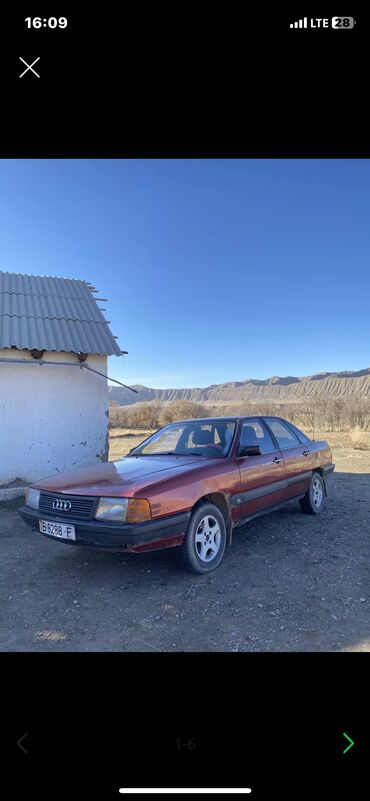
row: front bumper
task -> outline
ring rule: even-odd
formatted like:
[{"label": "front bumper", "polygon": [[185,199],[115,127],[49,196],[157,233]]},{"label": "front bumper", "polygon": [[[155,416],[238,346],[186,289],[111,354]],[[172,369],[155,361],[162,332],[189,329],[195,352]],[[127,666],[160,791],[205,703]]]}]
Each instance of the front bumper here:
[{"label": "front bumper", "polygon": [[168,547],[177,537],[181,543],[181,538],[186,532],[190,517],[190,512],[185,512],[164,518],[152,520],[143,523],[131,524],[112,524],[108,522],[94,521],[81,521],[68,518],[68,521],[60,517],[52,517],[26,506],[19,508],[19,513],[26,524],[41,533],[39,529],[39,519],[57,523],[67,523],[74,526],[76,531],[76,541],[60,539],[46,534],[42,535],[51,539],[73,545],[85,545],[89,547],[122,550],[135,550],[147,546],[158,544],[158,548]]}]

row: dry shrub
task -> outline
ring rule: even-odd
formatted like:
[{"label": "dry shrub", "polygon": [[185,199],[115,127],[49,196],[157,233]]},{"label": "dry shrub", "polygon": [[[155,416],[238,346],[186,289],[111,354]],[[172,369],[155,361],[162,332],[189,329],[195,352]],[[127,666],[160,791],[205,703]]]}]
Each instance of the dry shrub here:
[{"label": "dry shrub", "polygon": [[109,419],[111,428],[145,429],[155,430],[165,425],[181,419],[243,415],[274,415],[286,418],[310,435],[314,436],[316,431],[352,431],[355,437],[353,447],[357,449],[369,449],[366,433],[361,438],[357,432],[370,432],[370,400],[355,399],[344,401],[340,399],[303,399],[298,403],[288,403],[265,401],[250,403],[246,401],[231,404],[205,405],[191,400],[167,401],[153,400],[145,403],[141,402],[124,406],[118,406],[114,402],[110,402]]},{"label": "dry shrub", "polygon": [[128,406],[116,407],[110,407],[109,412],[110,428],[123,428],[139,430],[156,430],[161,427],[177,420],[184,419],[204,417],[210,416],[207,408],[198,403],[186,400],[165,403],[158,401],[152,401],[145,403],[139,403]]},{"label": "dry shrub", "polygon": [[365,432],[358,426],[353,429],[350,433],[350,438],[352,442],[354,449],[359,450],[370,450],[370,437],[367,437]]},{"label": "dry shrub", "polygon": [[205,417],[209,416],[207,408],[201,404],[188,400],[182,400],[170,402],[164,406],[160,415],[160,425],[166,425],[175,421],[180,420]]}]

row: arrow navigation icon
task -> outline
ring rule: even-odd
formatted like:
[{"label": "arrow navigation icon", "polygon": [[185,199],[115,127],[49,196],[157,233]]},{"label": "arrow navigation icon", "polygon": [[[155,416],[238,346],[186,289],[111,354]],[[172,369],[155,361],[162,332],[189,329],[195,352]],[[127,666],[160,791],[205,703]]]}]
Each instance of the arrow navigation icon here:
[{"label": "arrow navigation icon", "polygon": [[21,744],[23,741],[28,735],[28,733],[26,733],[17,741],[17,745],[24,753],[28,754],[28,752],[25,747]]},{"label": "arrow navigation icon", "polygon": [[349,744],[342,753],[344,754],[348,752],[352,747],[355,744],[353,740],[345,733],[343,733],[343,735],[349,742]]}]

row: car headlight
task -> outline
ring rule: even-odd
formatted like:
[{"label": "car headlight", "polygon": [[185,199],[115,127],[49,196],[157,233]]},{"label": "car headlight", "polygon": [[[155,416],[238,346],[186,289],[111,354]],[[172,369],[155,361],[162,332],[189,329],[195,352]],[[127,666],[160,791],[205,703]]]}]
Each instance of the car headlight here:
[{"label": "car headlight", "polygon": [[27,506],[35,509],[39,509],[40,491],[31,487],[26,490],[26,498],[25,496],[26,504]]},{"label": "car headlight", "polygon": [[146,521],[151,519],[151,511],[149,501],[145,499],[113,498],[109,498],[101,497],[95,515],[95,519],[102,520],[108,520],[114,522],[120,523],[124,522],[131,523]]}]

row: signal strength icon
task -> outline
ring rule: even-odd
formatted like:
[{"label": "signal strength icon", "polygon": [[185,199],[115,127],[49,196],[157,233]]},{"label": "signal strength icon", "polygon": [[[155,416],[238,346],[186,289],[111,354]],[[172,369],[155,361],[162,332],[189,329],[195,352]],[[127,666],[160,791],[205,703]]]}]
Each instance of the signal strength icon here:
[{"label": "signal strength icon", "polygon": [[307,22],[307,17],[304,17],[304,18],[294,22],[295,23],[290,23],[290,28],[306,28],[308,27]]}]

